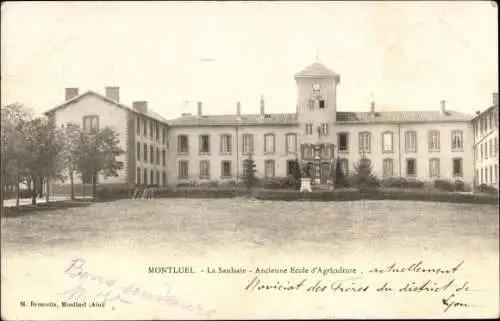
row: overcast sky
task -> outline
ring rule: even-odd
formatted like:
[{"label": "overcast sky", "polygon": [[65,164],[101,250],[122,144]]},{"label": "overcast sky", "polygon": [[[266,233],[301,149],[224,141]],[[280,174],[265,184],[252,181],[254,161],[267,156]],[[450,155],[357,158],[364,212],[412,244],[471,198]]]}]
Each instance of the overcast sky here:
[{"label": "overcast sky", "polygon": [[[372,93],[378,109],[389,110],[437,110],[444,98],[449,109],[470,113],[490,106],[492,93],[498,91],[498,9],[493,2],[416,2],[406,3],[372,2],[268,2],[224,3],[168,2],[22,2],[2,3],[2,95],[1,106],[14,102],[26,104],[41,113],[63,102],[65,87],[80,87],[80,93],[90,89],[104,94],[105,85],[119,86],[122,103],[129,104],[136,100],[147,100],[150,107],[167,118],[177,117],[183,112],[196,112],[195,101],[202,100],[204,114],[234,113],[237,100],[242,102],[242,113],[258,113],[260,94],[264,95],[267,112],[294,112],[297,98],[294,75],[315,61],[318,47],[319,61],[342,76],[338,91],[338,109],[346,111],[368,111]],[[193,103],[181,106],[185,100]]]}]

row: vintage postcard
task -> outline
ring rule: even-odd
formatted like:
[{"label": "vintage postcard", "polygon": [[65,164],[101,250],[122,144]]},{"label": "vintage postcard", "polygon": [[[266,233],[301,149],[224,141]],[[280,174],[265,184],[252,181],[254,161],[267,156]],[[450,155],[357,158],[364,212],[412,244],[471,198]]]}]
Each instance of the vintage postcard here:
[{"label": "vintage postcard", "polygon": [[37,2],[2,2],[1,59],[1,317],[6,320],[91,320],[266,319],[499,318],[498,93],[498,8],[496,2],[257,1],[251,2]]}]

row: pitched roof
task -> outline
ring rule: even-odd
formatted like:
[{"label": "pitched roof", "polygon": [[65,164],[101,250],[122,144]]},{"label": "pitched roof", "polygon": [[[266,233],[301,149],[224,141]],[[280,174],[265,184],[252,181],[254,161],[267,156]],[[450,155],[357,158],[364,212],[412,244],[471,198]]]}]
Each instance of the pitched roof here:
[{"label": "pitched roof", "polygon": [[123,104],[91,90],[88,91],[69,100],[45,112],[44,114],[47,115],[54,112],[59,109],[63,108],[72,103],[76,102],[81,99],[87,96],[94,96],[100,99],[115,105],[118,107],[123,108],[134,113],[144,115],[164,123],[168,122],[167,120],[152,110],[148,109],[146,113],[141,112],[133,108]]},{"label": "pitched roof", "polygon": [[314,63],[310,65],[303,70],[296,74],[295,77],[326,77],[324,76],[332,77],[337,75],[336,73],[329,69],[319,62],[314,62]]},{"label": "pitched roof", "polygon": [[[369,112],[337,112],[337,123],[394,123],[417,122],[445,122],[470,121],[474,116],[454,111],[448,111],[445,115],[438,111],[394,111],[392,112],[377,112],[373,115]],[[236,125],[298,125],[297,114],[293,113],[284,113],[282,114],[266,114],[264,117],[259,114],[242,115],[239,117],[236,115],[208,115],[199,117],[194,115],[183,116],[175,119],[169,120],[168,124],[174,127],[191,126],[213,126]]]},{"label": "pitched roof", "polygon": [[213,125],[217,126],[232,125],[292,125],[297,123],[297,115],[294,113],[284,113],[280,114],[267,114],[263,115],[257,114],[246,114],[239,116],[234,114],[232,115],[202,115],[204,116],[188,115],[173,119],[168,121],[168,124],[175,127],[186,126],[194,126]]}]

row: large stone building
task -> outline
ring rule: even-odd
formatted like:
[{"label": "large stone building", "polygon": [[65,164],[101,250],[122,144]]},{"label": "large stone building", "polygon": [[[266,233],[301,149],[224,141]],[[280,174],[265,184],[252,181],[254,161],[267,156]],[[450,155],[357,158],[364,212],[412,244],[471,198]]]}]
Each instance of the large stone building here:
[{"label": "large stone building", "polygon": [[[319,183],[328,182],[332,160],[338,157],[345,172],[352,172],[353,164],[363,155],[371,159],[374,172],[379,178],[392,177],[402,177],[430,181],[438,178],[454,180],[459,179],[471,184],[480,182],[477,177],[480,166],[474,155],[475,146],[479,144],[473,125],[483,118],[448,110],[443,100],[435,111],[408,111],[390,112],[378,111],[374,103],[364,112],[337,111],[337,87],[340,82],[340,76],[317,61],[295,76],[297,87],[297,104],[295,113],[279,114],[269,114],[265,112],[265,102],[261,96],[259,114],[241,114],[240,103],[236,104],[234,114],[222,115],[205,115],[199,102],[196,115],[184,114],[177,119],[166,120],[148,108],[147,102],[134,102],[130,108],[119,100],[119,87],[106,87],[106,95],[90,92],[79,95],[77,89],[66,89],[66,102],[46,113],[53,116],[61,126],[69,122],[80,124],[85,131],[94,126],[110,126],[116,129],[122,139],[121,146],[127,153],[121,159],[125,164],[125,168],[117,178],[99,178],[99,184],[111,183],[175,185],[180,182],[212,180],[238,180],[243,170],[244,161],[252,154],[256,163],[257,174],[262,177],[285,176],[290,173],[292,161],[296,159],[313,164],[313,179]],[[496,139],[488,148],[497,151]],[[489,128],[495,127],[498,134],[498,123],[496,119]],[[488,177],[489,181],[497,181],[496,176]],[[488,169],[491,175],[490,165],[483,164]]]}]

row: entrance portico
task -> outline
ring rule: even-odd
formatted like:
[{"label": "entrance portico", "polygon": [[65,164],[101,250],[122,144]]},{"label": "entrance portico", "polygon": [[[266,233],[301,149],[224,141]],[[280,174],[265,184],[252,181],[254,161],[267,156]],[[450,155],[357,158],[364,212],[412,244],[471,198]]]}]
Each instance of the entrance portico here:
[{"label": "entrance portico", "polygon": [[322,143],[318,144],[301,144],[301,153],[302,161],[311,165],[312,173],[311,172],[312,184],[326,184],[330,182],[331,176],[331,170],[335,154],[335,145],[330,143]]}]

